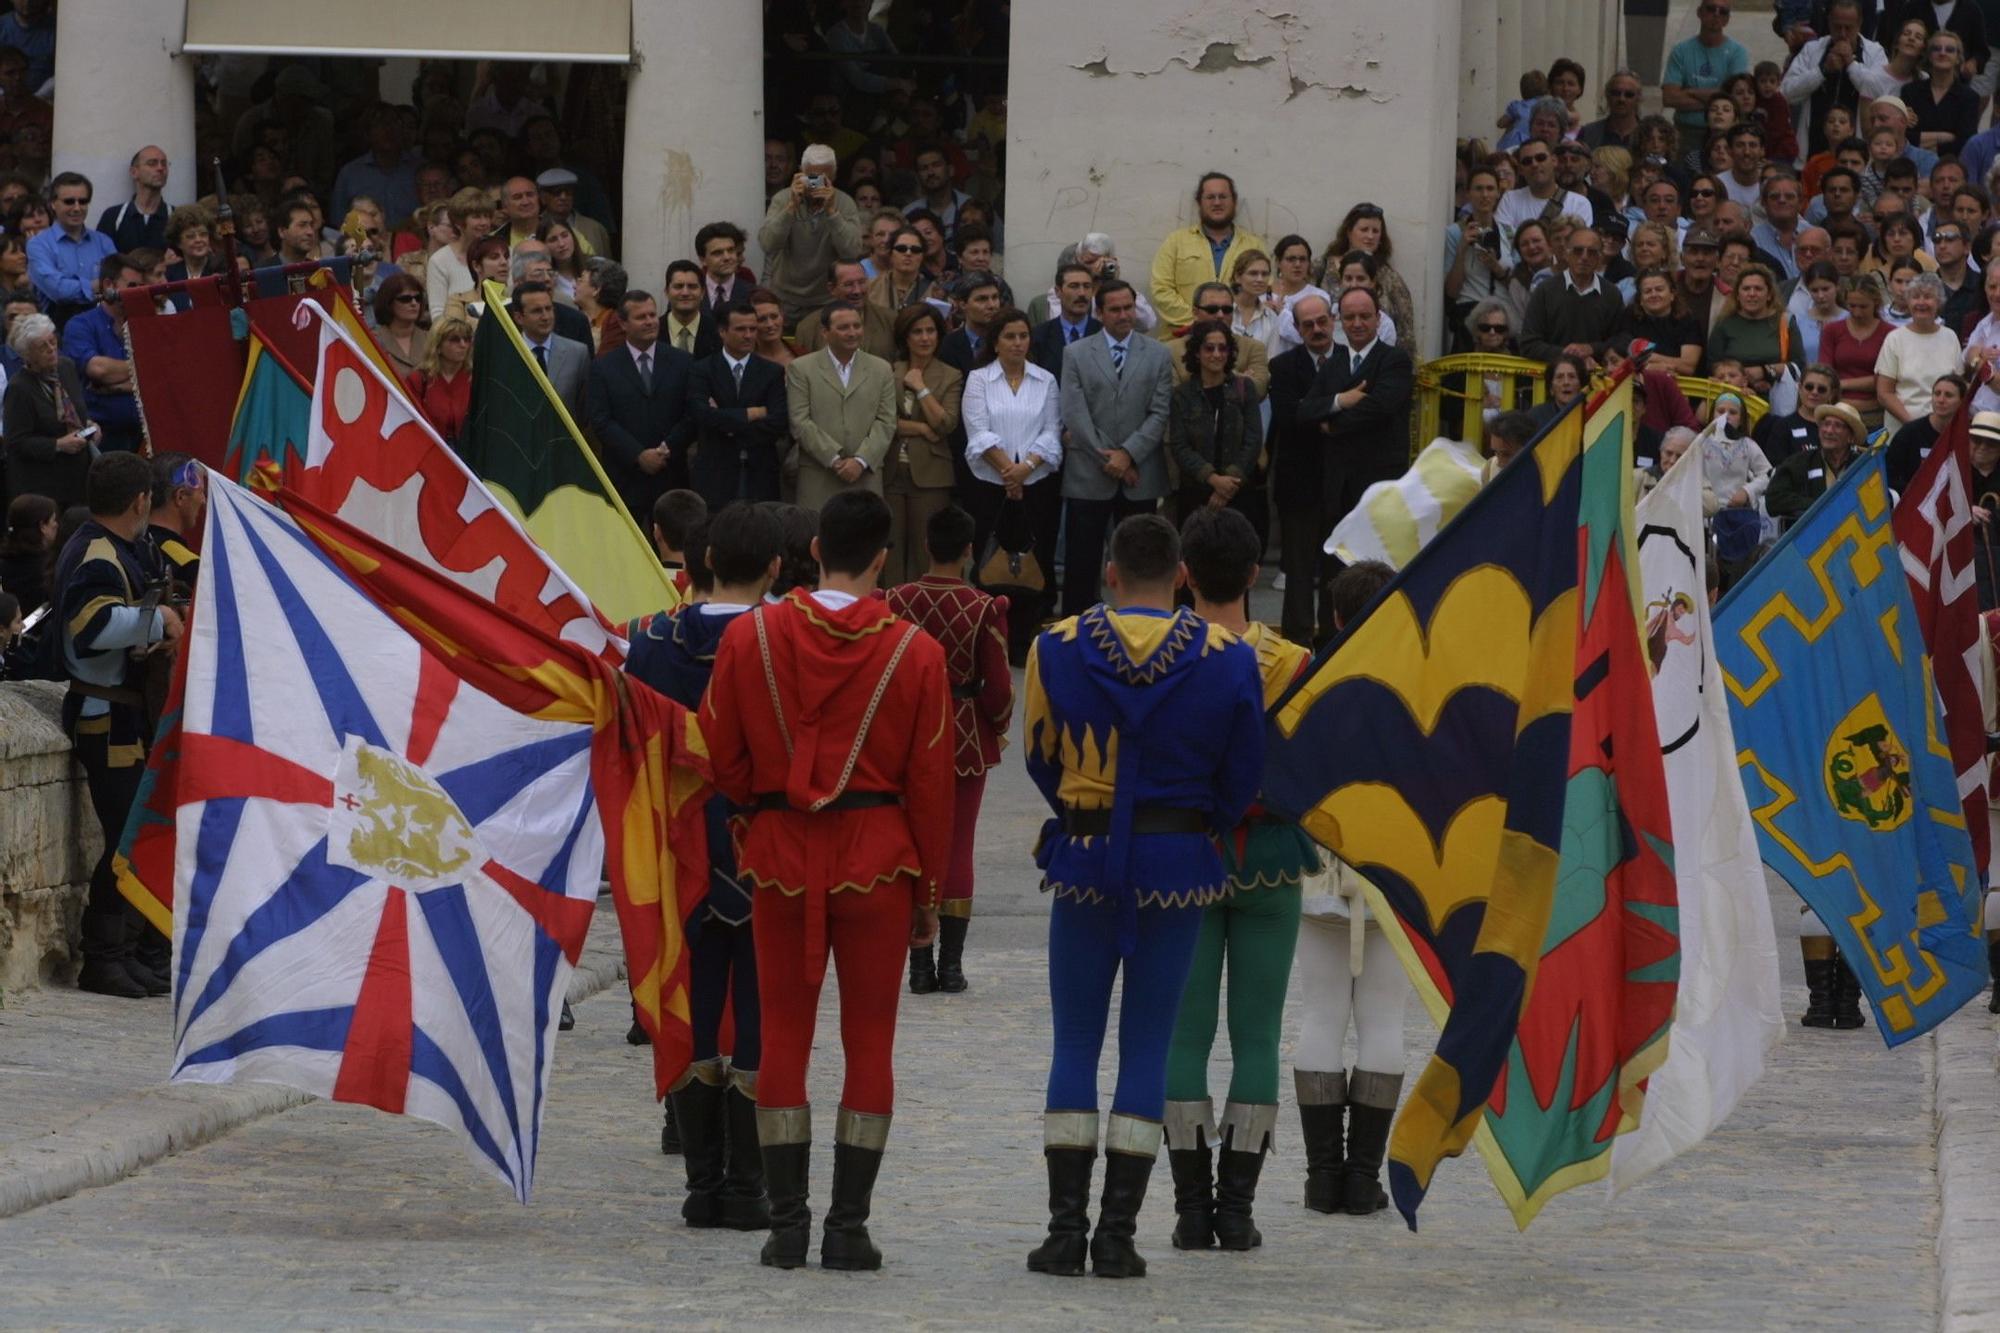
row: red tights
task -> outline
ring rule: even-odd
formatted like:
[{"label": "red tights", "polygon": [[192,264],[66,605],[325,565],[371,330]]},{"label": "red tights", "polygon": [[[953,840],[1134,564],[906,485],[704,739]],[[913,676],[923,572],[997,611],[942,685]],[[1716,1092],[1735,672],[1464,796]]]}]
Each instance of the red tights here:
[{"label": "red tights", "polygon": [[830,951],[840,996],[841,1037],[845,1075],[840,1105],[865,1114],[890,1115],[894,1101],[893,1050],[896,1016],[908,954],[912,904],[910,880],[904,878],[865,892],[845,891],[824,896],[824,930],[816,959],[808,945],[809,914],[815,890],[793,897],[763,886],[756,890],[752,917],[762,1021],[763,1055],[758,1084],[758,1105],[772,1108],[794,1107],[807,1103],[806,1082],[827,955]]}]

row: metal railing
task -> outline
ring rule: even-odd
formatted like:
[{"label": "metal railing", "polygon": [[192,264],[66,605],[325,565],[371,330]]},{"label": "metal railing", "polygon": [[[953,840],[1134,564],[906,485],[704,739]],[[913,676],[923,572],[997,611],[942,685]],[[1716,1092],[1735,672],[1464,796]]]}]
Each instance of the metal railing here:
[{"label": "metal railing", "polygon": [[[1498,411],[1530,408],[1547,400],[1546,363],[1515,356],[1471,353],[1445,356],[1422,363],[1416,373],[1417,401],[1412,416],[1412,454],[1440,435],[1477,444],[1483,442],[1484,432],[1480,415],[1486,406],[1490,386]],[[1692,404],[1708,404],[1724,391],[1737,394],[1744,402],[1748,418],[1747,427],[1753,427],[1770,409],[1764,398],[1714,379],[1677,375],[1676,382]]]}]

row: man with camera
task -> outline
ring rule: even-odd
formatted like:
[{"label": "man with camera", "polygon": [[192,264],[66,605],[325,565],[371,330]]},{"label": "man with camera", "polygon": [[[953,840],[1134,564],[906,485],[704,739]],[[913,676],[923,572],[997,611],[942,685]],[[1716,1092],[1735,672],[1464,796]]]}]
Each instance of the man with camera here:
[{"label": "man with camera", "polygon": [[769,259],[769,288],[779,296],[788,325],[829,303],[825,279],[834,260],[859,260],[866,244],[858,208],[850,196],[834,187],[837,161],[834,150],[823,143],[809,144],[801,156],[801,169],[788,188],[773,194],[758,238]]},{"label": "man with camera", "polygon": [[83,967],[77,983],[82,990],[126,999],[168,994],[170,981],[135,954],[135,940],[146,928],[117,890],[111,863],[143,775],[149,728],[143,686],[148,656],[171,649],[182,633],[182,616],[163,599],[164,585],[146,538],[155,480],[148,460],[128,451],[102,454],[89,467],[85,495],[91,516],[62,548],[52,580],[63,666],[71,684],[61,714],[85,774],[91,803],[102,833],[103,847],[92,874],[82,920]]}]

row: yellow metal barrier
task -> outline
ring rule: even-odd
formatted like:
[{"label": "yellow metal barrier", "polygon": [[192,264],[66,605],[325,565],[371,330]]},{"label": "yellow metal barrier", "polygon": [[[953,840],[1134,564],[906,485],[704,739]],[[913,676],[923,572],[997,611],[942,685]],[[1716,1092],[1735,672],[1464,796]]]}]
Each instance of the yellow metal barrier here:
[{"label": "yellow metal barrier", "polygon": [[[1416,374],[1417,401],[1412,416],[1412,455],[1440,435],[1478,445],[1483,443],[1484,432],[1480,414],[1490,403],[1501,411],[1530,408],[1546,400],[1546,364],[1523,357],[1472,353],[1447,356],[1422,363]],[[1691,404],[1708,404],[1724,391],[1735,392],[1743,399],[1751,428],[1770,410],[1764,398],[1718,381],[1699,377],[1675,377]]]}]

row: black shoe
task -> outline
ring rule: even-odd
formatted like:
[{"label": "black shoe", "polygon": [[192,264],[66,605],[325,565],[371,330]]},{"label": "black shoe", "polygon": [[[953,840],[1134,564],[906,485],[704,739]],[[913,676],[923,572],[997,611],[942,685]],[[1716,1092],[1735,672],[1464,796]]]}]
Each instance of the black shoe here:
[{"label": "black shoe", "polygon": [[938,977],[932,946],[910,949],[908,984],[912,994],[929,994],[939,990]]},{"label": "black shoe", "polygon": [[664,1116],[661,1137],[661,1150],[664,1155],[680,1155],[683,1151],[683,1140],[671,1100],[665,1103]]},{"label": "black shoe", "polygon": [[81,991],[118,998],[137,999],[148,997],[149,991],[131,975],[123,961],[112,959],[85,959],[76,984]]},{"label": "black shoe", "polygon": [[1109,1278],[1138,1278],[1146,1276],[1147,1264],[1133,1244],[1137,1220],[1154,1165],[1155,1157],[1109,1150],[1106,1154],[1106,1168],[1097,1226],[1089,1244],[1094,1275]]},{"label": "black shoe", "polygon": [[1171,1239],[1172,1247],[1182,1250],[1206,1250],[1215,1245],[1215,1200],[1212,1153],[1205,1143],[1198,1147],[1186,1149],[1169,1149],[1168,1156],[1174,1189],[1174,1203],[1177,1220]]},{"label": "black shoe", "polygon": [[765,1190],[763,1164],[757,1129],[754,1098],[732,1080],[725,1099],[725,1119],[727,1143],[725,1173],[721,1197],[721,1227],[744,1231],[767,1230],[771,1224],[771,1213]]},{"label": "black shoe", "polygon": [[576,1024],[574,1013],[569,1002],[565,1000],[562,1005],[559,1021],[559,1031],[567,1032],[573,1030]]},{"label": "black shoe", "polygon": [[1260,1247],[1263,1239],[1254,1224],[1252,1213],[1257,1184],[1265,1156],[1265,1151],[1237,1151],[1226,1145],[1219,1154],[1213,1223],[1215,1237],[1222,1250],[1244,1251]]},{"label": "black shoe", "polygon": [[1988,954],[1989,970],[1993,980],[1994,988],[1987,1007],[1989,1013],[2000,1014],[2000,939],[1988,938]]},{"label": "black shoe", "polygon": [[148,997],[159,997],[171,994],[172,986],[168,976],[165,972],[152,966],[135,954],[122,961],[124,969],[131,979],[143,989]]},{"label": "black shoe", "polygon": [[1343,1176],[1342,1210],[1350,1216],[1369,1216],[1388,1207],[1388,1198],[1380,1183],[1380,1174],[1394,1109],[1353,1102],[1349,1107],[1350,1123]]},{"label": "black shoe", "polygon": [[1044,1150],[1049,1184],[1050,1220],[1047,1238],[1027,1256],[1027,1266],[1031,1271],[1064,1276],[1082,1275],[1089,1250],[1089,1202],[1096,1154],[1095,1147],[1049,1147]]},{"label": "black shoe", "polygon": [[637,1007],[635,1002],[632,1007],[633,1018],[625,1039],[630,1046],[644,1046],[650,1043],[650,1038],[641,1024]]},{"label": "black shoe", "polygon": [[821,1248],[821,1267],[838,1271],[876,1271],[882,1266],[882,1254],[871,1240],[866,1224],[870,1214],[873,1190],[884,1155],[882,1150],[837,1141],[834,1150],[834,1171]]},{"label": "black shoe", "polygon": [[1836,988],[1838,963],[1832,958],[1816,959],[1808,958],[1803,961],[1808,991],[1808,1007],[1800,1021],[1802,1026],[1812,1028],[1832,1028],[1834,1024],[1834,993]]},{"label": "black shoe", "polygon": [[761,1150],[770,1205],[771,1233],[760,1252],[760,1264],[781,1269],[794,1269],[804,1266],[808,1261],[811,1216],[808,1205],[810,1142],[765,1144]]},{"label": "black shoe", "polygon": [[955,994],[967,991],[968,985],[962,966],[964,946],[969,925],[969,917],[943,917],[940,921],[937,966],[937,988],[940,992]]},{"label": "black shoe", "polygon": [[681,1130],[688,1191],[680,1213],[689,1227],[710,1228],[721,1225],[726,1148],[725,1137],[725,1085],[705,1082],[700,1075],[711,1072],[721,1076],[720,1062],[689,1070],[695,1076],[670,1095],[669,1101]]},{"label": "black shoe", "polygon": [[1832,1026],[1837,1030],[1856,1030],[1866,1026],[1866,1021],[1861,1011],[1861,988],[1857,977],[1843,958],[1836,958],[1836,979],[1832,997],[1833,1009]]},{"label": "black shoe", "polygon": [[1300,1103],[1299,1110],[1307,1169],[1303,1204],[1309,1209],[1326,1214],[1339,1213],[1343,1191],[1345,1105],[1337,1103]]}]

